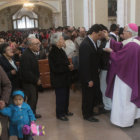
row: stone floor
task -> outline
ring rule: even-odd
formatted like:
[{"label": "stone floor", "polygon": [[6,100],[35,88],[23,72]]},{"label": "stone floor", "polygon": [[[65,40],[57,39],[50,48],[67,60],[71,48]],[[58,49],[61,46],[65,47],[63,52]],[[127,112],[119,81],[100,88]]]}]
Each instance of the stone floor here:
[{"label": "stone floor", "polygon": [[[38,109],[38,113],[42,114],[42,118],[37,120],[37,124],[40,124],[45,126],[46,135],[45,136],[35,137],[34,140],[140,140],[140,119],[139,121],[134,127],[130,128],[124,128],[122,129],[111,124],[109,118],[109,114],[103,115],[101,115],[97,117],[100,121],[99,123],[93,123],[83,120],[81,112],[81,94],[80,90],[75,92],[71,91],[70,104],[69,110],[74,113],[74,116],[70,117],[68,122],[64,122],[56,119],[55,114],[55,95],[53,90],[45,90],[44,92],[39,94]],[[16,138],[12,136],[10,140],[16,140]]]}]

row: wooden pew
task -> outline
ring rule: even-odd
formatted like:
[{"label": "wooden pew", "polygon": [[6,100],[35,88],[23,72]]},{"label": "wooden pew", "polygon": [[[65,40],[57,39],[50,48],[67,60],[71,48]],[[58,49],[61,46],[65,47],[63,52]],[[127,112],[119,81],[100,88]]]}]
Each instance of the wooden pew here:
[{"label": "wooden pew", "polygon": [[48,59],[42,59],[44,60],[40,60],[38,61],[39,65],[40,78],[42,85],[43,88],[50,88],[51,87],[50,76],[50,71]]},{"label": "wooden pew", "polygon": [[[48,59],[41,59],[43,60],[38,60],[39,67],[40,77],[40,78],[42,85],[43,88],[51,88],[50,75],[50,71]],[[16,62],[17,67],[19,67],[20,63],[21,62]],[[72,59],[70,57],[69,59],[70,63],[72,63]]]}]

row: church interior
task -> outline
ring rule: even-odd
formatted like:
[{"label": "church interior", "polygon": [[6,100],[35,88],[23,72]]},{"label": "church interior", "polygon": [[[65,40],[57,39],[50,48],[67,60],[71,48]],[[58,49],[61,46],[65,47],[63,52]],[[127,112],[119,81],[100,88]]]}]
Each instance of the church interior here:
[{"label": "church interior", "polygon": [[[136,23],[139,27],[140,23],[140,17],[139,19],[140,11],[139,9],[140,5],[140,0],[0,0],[0,33],[6,32],[17,31],[21,31],[40,30],[44,30],[68,26],[77,28],[84,27],[87,31],[93,24],[97,24],[96,23],[105,25],[109,29],[111,24],[116,24],[120,27],[124,27],[127,23]],[[41,125],[45,126],[45,136],[35,136],[33,140],[139,140],[140,138],[139,127],[140,129],[140,120],[133,126],[129,128],[124,128],[118,127],[110,123],[110,113],[102,114],[95,117],[99,119],[99,123],[93,122],[93,123],[86,121],[82,118],[82,89],[80,88],[76,89],[76,90],[71,87],[70,92],[70,98],[69,107],[70,111],[74,113],[74,115],[70,117],[68,122],[63,121],[56,119],[55,112],[55,91],[50,86],[44,86],[43,90],[39,92],[38,102],[37,107],[37,111],[43,116],[39,120],[38,118],[36,122]],[[9,140],[16,140],[16,137],[12,136]],[[51,78],[48,75],[47,78]]]}]

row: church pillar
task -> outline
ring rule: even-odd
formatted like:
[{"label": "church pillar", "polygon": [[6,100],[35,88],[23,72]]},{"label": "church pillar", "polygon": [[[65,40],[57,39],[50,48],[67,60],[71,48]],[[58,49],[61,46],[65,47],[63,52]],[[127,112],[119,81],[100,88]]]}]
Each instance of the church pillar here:
[{"label": "church pillar", "polygon": [[126,24],[131,23],[136,23],[136,0],[118,0],[117,3],[117,23],[122,27],[124,27]]},{"label": "church pillar", "polygon": [[67,24],[67,17],[66,4],[66,0],[62,0],[62,16],[63,22],[63,26],[66,26]]},{"label": "church pillar", "polygon": [[126,7],[125,9],[126,5],[124,4],[126,4],[126,0],[118,0],[117,3],[117,24],[118,24],[122,27],[123,27],[126,21],[125,16],[126,18],[126,10],[125,12]]},{"label": "church pillar", "polygon": [[83,2],[85,3],[83,4],[84,6],[83,5],[84,11],[84,27],[88,30],[94,23],[95,25],[95,0],[84,0]]},{"label": "church pillar", "polygon": [[136,21],[135,17],[136,19],[136,0],[131,0],[130,3],[130,11],[131,9],[130,14],[130,23],[135,23]]},{"label": "church pillar", "polygon": [[75,1],[71,0],[66,0],[66,4],[67,14],[67,25],[70,26],[74,26],[74,6],[73,2]]}]

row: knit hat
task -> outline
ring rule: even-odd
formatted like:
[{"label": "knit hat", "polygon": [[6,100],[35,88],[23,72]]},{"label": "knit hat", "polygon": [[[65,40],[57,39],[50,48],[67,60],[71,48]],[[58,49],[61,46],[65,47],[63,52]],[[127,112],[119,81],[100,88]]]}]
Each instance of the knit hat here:
[{"label": "knit hat", "polygon": [[24,99],[24,95],[23,91],[19,90],[15,91],[12,93],[12,95],[13,97],[17,95],[19,95],[23,97]]}]

